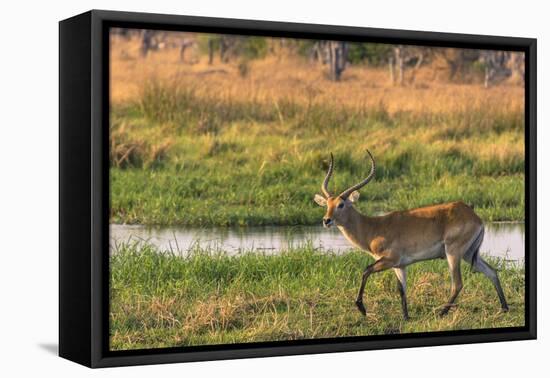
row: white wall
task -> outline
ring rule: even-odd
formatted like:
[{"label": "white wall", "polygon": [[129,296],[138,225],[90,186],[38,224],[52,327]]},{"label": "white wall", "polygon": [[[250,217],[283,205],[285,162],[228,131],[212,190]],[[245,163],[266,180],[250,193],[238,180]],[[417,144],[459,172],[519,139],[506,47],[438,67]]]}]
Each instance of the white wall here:
[{"label": "white wall", "polygon": [[54,356],[57,340],[57,296],[58,148],[57,107],[58,21],[91,8],[333,24],[436,31],[535,37],[539,39],[538,89],[539,178],[538,193],[542,194],[550,189],[548,177],[543,175],[550,151],[544,147],[550,140],[545,124],[548,120],[548,80],[550,27],[543,1],[501,1],[490,3],[478,0],[434,1],[325,1],[273,0],[269,2],[236,0],[156,1],[133,0],[127,1],[83,0],[59,4],[52,2],[7,1],[3,3],[0,40],[0,90],[2,94],[0,125],[0,156],[2,177],[0,181],[0,254],[0,277],[1,283],[0,312],[0,370],[5,377],[45,373],[67,376],[151,376],[240,376],[244,377],[273,376],[390,376],[394,375],[448,377],[483,374],[498,377],[548,374],[549,331],[543,315],[548,316],[548,277],[541,274],[548,265],[547,251],[548,243],[542,238],[550,223],[541,215],[550,210],[548,200],[539,197],[539,341],[534,341],[317,355],[142,367],[91,371]]}]

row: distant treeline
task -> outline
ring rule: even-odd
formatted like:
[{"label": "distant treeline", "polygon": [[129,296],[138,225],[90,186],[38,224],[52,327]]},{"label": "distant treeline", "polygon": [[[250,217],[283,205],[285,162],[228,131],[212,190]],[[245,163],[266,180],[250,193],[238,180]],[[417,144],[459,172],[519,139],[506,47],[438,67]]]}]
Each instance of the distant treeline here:
[{"label": "distant treeline", "polygon": [[[366,65],[374,67],[387,66],[391,82],[403,86],[405,74],[413,81],[418,69],[425,65],[445,72],[449,81],[460,82],[470,81],[474,78],[481,78],[486,86],[494,85],[513,76],[518,83],[524,80],[524,54],[515,52],[472,49],[464,49],[403,45],[316,40],[234,35],[192,33],[129,29],[113,29],[113,34],[131,38],[140,38],[140,53],[144,57],[155,51],[168,48],[179,48],[181,62],[196,63],[196,57],[206,55],[210,64],[236,62],[242,75],[246,75],[248,69],[247,62],[268,56],[295,55],[328,66],[330,80],[339,81],[342,74],[349,65]],[[192,50],[192,54],[185,53]],[[195,56],[189,59],[188,55]]]}]

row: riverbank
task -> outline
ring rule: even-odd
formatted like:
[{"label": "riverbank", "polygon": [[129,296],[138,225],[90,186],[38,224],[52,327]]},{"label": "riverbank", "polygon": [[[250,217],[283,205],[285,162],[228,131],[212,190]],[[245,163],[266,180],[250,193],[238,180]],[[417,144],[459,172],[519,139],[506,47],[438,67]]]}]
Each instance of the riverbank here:
[{"label": "riverbank", "polygon": [[277,256],[252,253],[230,256],[220,251],[196,249],[184,259],[168,252],[159,253],[153,246],[142,244],[119,244],[110,259],[111,283],[110,298],[111,346],[114,350],[268,341],[434,331],[522,326],[524,322],[524,266],[510,266],[497,259],[489,259],[499,271],[499,276],[510,306],[510,313],[501,313],[496,293],[488,279],[463,264],[464,288],[454,309],[444,318],[437,317],[437,309],[447,300],[450,282],[446,262],[442,260],[422,262],[408,267],[408,292],[410,321],[403,321],[394,273],[389,271],[373,275],[367,283],[365,301],[368,313],[366,318],[361,316],[354,306],[362,270],[373,260],[360,250],[339,254],[318,251],[308,246],[285,251]]},{"label": "riverbank", "polygon": [[[110,163],[111,223],[214,226],[309,225],[319,223],[324,211],[312,201],[327,171],[330,151],[335,155],[335,171],[330,187],[336,194],[360,180],[368,173],[370,166],[365,150],[370,149],[377,161],[377,172],[374,180],[363,189],[357,207],[367,215],[460,200],[470,204],[485,221],[523,221],[525,208],[524,151],[524,109],[507,97],[488,100],[482,94],[474,103],[459,96],[448,108],[432,112],[428,109],[390,113],[382,101],[377,105],[318,103],[304,104],[297,98],[288,98],[283,102],[260,101],[251,93],[235,98],[213,93],[201,93],[193,87],[157,83],[144,86],[139,99],[131,103],[112,107],[110,129]],[[459,87],[449,86],[447,96],[451,99]],[[418,90],[406,89],[413,98]]]}]

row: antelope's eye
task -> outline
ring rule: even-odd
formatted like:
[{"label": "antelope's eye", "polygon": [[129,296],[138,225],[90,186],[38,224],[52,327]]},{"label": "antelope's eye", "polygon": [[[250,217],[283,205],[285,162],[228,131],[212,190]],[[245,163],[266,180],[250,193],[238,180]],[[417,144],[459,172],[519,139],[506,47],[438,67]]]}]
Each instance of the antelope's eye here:
[{"label": "antelope's eye", "polygon": [[344,202],[343,201],[339,203],[337,207],[340,209],[344,207]]}]

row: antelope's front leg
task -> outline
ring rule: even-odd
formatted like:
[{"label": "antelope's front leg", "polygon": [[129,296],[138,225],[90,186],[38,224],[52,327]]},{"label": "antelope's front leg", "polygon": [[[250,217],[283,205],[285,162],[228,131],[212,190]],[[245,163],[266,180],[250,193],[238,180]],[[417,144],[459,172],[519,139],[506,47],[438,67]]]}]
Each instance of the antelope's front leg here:
[{"label": "antelope's front leg", "polygon": [[393,263],[385,257],[383,257],[378,260],[372,264],[367,267],[364,271],[362,275],[362,280],[358,295],[355,303],[359,311],[365,316],[366,314],[366,309],[363,303],[363,296],[366,283],[367,279],[370,275],[370,274],[382,271],[392,267]]},{"label": "antelope's front leg", "polygon": [[397,283],[398,283],[397,287],[401,298],[402,310],[403,316],[405,320],[409,320],[407,305],[406,290],[406,271],[404,267],[399,268],[394,268],[394,271],[397,277]]}]

